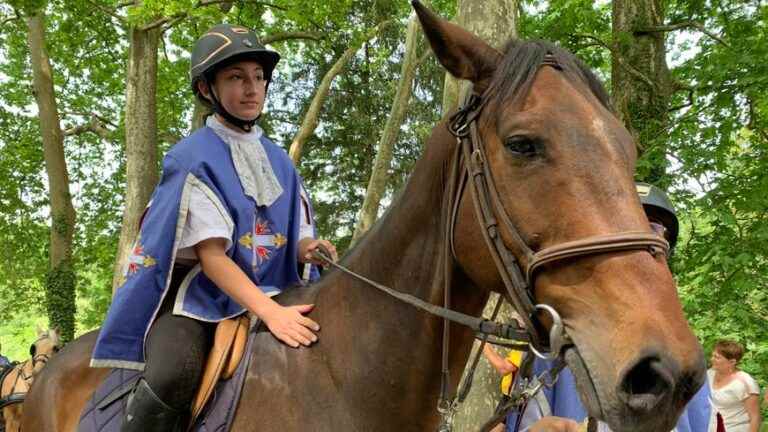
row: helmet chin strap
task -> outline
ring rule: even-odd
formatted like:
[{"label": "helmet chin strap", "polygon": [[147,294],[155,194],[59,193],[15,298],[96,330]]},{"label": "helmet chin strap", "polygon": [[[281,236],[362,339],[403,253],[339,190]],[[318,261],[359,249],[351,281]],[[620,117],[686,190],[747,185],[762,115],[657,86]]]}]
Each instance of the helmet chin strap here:
[{"label": "helmet chin strap", "polygon": [[214,87],[209,84],[209,93],[213,106],[215,112],[220,115],[231,124],[247,133],[251,132],[252,129],[260,115],[252,120],[244,120],[234,116],[225,109],[215,94]]}]

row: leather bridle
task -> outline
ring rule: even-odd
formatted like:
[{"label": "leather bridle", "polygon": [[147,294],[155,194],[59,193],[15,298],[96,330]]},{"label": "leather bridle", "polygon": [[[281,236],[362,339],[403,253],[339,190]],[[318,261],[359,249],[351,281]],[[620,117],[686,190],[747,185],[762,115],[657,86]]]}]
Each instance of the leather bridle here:
[{"label": "leather bridle", "polygon": [[[330,253],[321,247],[313,253],[328,264],[398,299],[444,319],[440,397],[437,408],[442,417],[440,430],[449,430],[458,404],[457,398],[449,395],[450,372],[448,367],[450,331],[450,321],[470,327],[480,335],[485,343],[489,335],[525,340],[536,354],[546,353],[552,358],[562,359],[563,348],[572,344],[557,312],[550,305],[536,305],[534,297],[535,277],[548,265],[569,259],[616,252],[644,250],[655,256],[669,253],[669,242],[651,232],[631,231],[604,234],[558,244],[536,251],[532,250],[524,240],[505,210],[488,164],[486,152],[478,131],[477,120],[489,98],[487,94],[479,95],[472,93],[458,111],[450,118],[448,128],[457,140],[442,208],[444,225],[443,276],[444,306],[440,307],[379,284],[332,261]],[[469,316],[451,309],[451,289],[453,272],[458,261],[454,245],[455,230],[461,198],[468,183],[475,211],[475,216],[486,244],[505,287],[504,297],[512,304],[524,325],[524,329]],[[540,333],[543,328],[536,318],[538,310],[545,310],[552,315],[556,324],[545,337]],[[541,64],[561,69],[553,57],[548,55]],[[509,235],[513,244],[510,249],[501,237],[501,228]]]},{"label": "leather bridle", "polygon": [[[564,260],[600,254],[638,250],[646,250],[654,256],[668,253],[669,245],[667,241],[652,232],[630,231],[603,234],[558,244],[535,251],[529,247],[507,213],[503,205],[487,160],[487,155],[478,131],[477,120],[488,98],[472,94],[462,108],[450,118],[449,130],[457,139],[458,147],[449,184],[454,193],[449,195],[450,218],[447,224],[451,258],[456,261],[454,241],[458,209],[465,184],[470,183],[469,189],[475,209],[475,216],[481,228],[481,232],[506,289],[506,297],[515,308],[528,330],[530,342],[539,350],[547,347],[534,322],[536,310],[533,292],[536,276],[548,265]],[[509,248],[500,234],[503,229],[513,244]]]},{"label": "leather bridle", "polygon": [[[525,242],[503,205],[487,160],[487,154],[478,130],[477,120],[489,99],[488,94],[480,95],[471,93],[461,108],[450,118],[448,127],[458,142],[448,183],[446,236],[450,240],[446,243],[445,260],[445,308],[450,310],[450,292],[453,263],[458,262],[454,241],[459,205],[468,182],[477,221],[489,252],[505,287],[504,297],[513,305],[527,332],[529,345],[536,354],[547,353],[549,358],[561,358],[563,349],[573,344],[563,326],[543,337],[540,330],[544,328],[537,320],[537,311],[545,308],[558,322],[561,318],[551,306],[535,304],[534,293],[536,275],[549,265],[565,260],[601,254],[640,250],[645,250],[655,257],[661,254],[669,255],[669,243],[656,234],[642,231],[625,231],[592,236],[551,246],[535,251]],[[456,399],[448,397],[447,382],[449,378],[448,359],[449,326],[447,320],[444,325],[441,397],[437,408],[443,415],[443,423],[450,423],[450,417],[456,408]],[[553,56],[547,55],[542,64],[561,70]],[[502,229],[513,244],[509,248],[501,235]]]}]

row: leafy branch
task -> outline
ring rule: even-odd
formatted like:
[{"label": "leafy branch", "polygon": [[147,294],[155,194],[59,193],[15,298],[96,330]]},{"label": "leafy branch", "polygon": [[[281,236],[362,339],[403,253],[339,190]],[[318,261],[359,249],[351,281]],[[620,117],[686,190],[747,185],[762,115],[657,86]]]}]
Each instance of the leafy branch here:
[{"label": "leafy branch", "polygon": [[70,136],[79,135],[88,132],[94,133],[103,139],[108,141],[111,131],[105,126],[112,123],[106,121],[102,118],[94,113],[92,113],[88,122],[80,125],[74,126],[63,131],[64,136]]},{"label": "leafy branch", "polygon": [[672,107],[667,110],[669,112],[674,112],[694,105],[694,93],[695,89],[691,87],[684,87],[674,86],[679,90],[685,90],[688,92],[687,96],[688,102]]},{"label": "leafy branch", "polygon": [[[160,18],[155,21],[140,28],[141,31],[148,31],[165,25],[171,23],[165,30],[169,28],[189,16],[190,12],[186,11],[166,17]],[[232,0],[201,0],[192,8],[195,9],[215,5],[229,4]],[[286,8],[271,3],[260,1],[252,1],[244,0],[242,4],[260,5],[279,10],[285,11]]]},{"label": "leafy branch", "polygon": [[13,11],[13,15],[3,19],[4,20],[0,21],[0,26],[4,27],[8,24],[15,21],[22,19],[21,15],[18,12],[14,7]]},{"label": "leafy branch", "polygon": [[590,45],[600,46],[606,49],[613,54],[613,56],[621,67],[628,71],[631,75],[645,84],[650,88],[654,90],[659,90],[657,84],[647,76],[637,69],[628,63],[626,61],[620,51],[616,48],[610,45],[601,39],[593,35],[580,33],[575,33],[571,36],[581,39],[587,39],[594,42]]},{"label": "leafy branch", "polygon": [[701,23],[693,21],[685,21],[683,22],[675,23],[664,25],[639,28],[633,33],[636,35],[641,35],[651,33],[670,32],[682,29],[695,28],[721,44],[730,48],[730,45],[722,39],[710,31],[706,29],[704,25]]},{"label": "leafy branch", "polygon": [[261,41],[264,45],[296,39],[306,39],[318,41],[322,39],[322,35],[318,32],[310,32],[296,31],[294,32],[288,32],[278,33],[262,38]]},{"label": "leafy branch", "polygon": [[[103,13],[117,19],[120,24],[124,26],[127,24],[126,18],[118,14],[115,9],[107,7],[94,0],[87,0],[88,3],[93,6],[99,10]],[[121,4],[117,8],[128,6]],[[131,6],[133,3],[131,1]]]}]

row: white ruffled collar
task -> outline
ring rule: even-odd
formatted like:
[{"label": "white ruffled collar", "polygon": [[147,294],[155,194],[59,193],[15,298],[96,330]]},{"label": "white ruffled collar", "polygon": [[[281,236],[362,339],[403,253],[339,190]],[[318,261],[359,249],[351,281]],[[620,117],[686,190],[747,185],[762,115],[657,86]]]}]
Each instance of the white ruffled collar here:
[{"label": "white ruffled collar", "polygon": [[283,189],[275,175],[268,157],[261,141],[263,130],[256,124],[249,133],[235,131],[221,123],[215,116],[211,114],[206,121],[206,126],[210,127],[229,147],[235,168],[245,193],[253,198],[259,206],[269,206],[282,194]]}]

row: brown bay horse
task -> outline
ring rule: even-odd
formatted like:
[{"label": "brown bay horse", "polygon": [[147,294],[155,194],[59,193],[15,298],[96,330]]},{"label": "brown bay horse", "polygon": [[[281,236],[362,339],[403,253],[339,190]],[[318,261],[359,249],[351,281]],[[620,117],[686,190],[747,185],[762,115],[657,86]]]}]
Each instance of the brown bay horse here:
[{"label": "brown bay horse", "polygon": [[[462,29],[440,19],[414,1],[425,32],[440,62],[455,76],[472,81],[476,92],[488,99],[476,122],[500,201],[523,241],[534,251],[585,238],[628,232],[651,233],[635,191],[633,176],[637,154],[630,135],[609,109],[606,94],[593,75],[570,54],[544,42],[512,41],[502,53]],[[283,304],[315,303],[311,317],[322,325],[316,345],[296,350],[280,344],[267,332],[259,333],[232,430],[273,432],[316,431],[435,431],[439,418],[435,408],[440,389],[443,322],[339,272],[331,271],[312,287],[287,291],[278,297]],[[670,431],[684,406],[704,381],[704,360],[701,348],[685,320],[664,255],[639,249],[588,254],[541,266],[535,279],[535,300],[557,309],[574,344],[565,354],[576,374],[580,394],[591,415],[607,421],[615,432]],[[383,284],[435,304],[443,304],[443,254],[446,238],[446,192],[457,143],[444,121],[435,127],[406,187],[384,217],[341,262],[353,270]],[[74,431],[84,403],[108,371],[87,367],[96,336],[93,332],[68,345],[46,369],[28,397],[23,429],[55,432]],[[505,287],[482,236],[468,187],[459,194],[453,235],[452,309],[478,316],[491,291],[505,292]],[[455,387],[468,357],[474,334],[469,330],[452,325],[449,356],[451,386]],[[514,251],[513,233],[501,229],[501,238]]]}]

